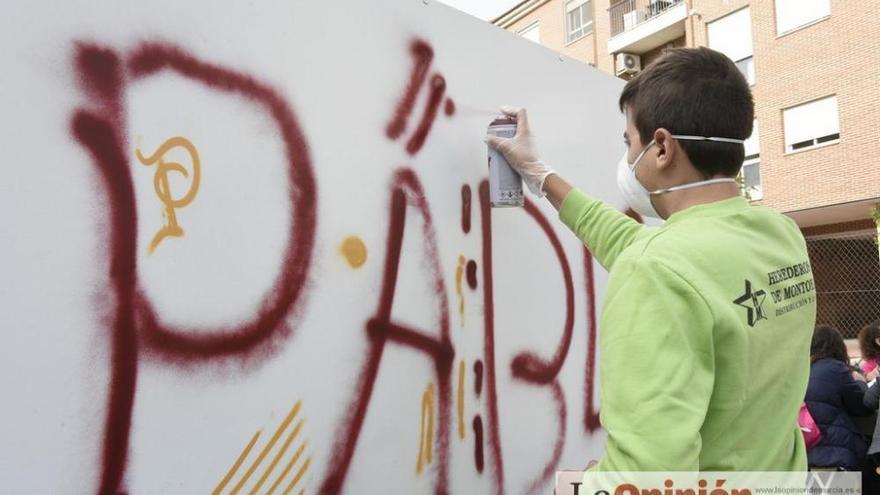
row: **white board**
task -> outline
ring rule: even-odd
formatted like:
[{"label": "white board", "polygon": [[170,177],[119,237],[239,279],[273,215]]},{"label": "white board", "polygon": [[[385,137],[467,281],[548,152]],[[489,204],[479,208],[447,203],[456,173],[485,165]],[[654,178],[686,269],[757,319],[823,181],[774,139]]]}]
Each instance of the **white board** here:
[{"label": "white board", "polygon": [[4,162],[0,172],[2,278],[0,289],[2,423],[0,427],[0,477],[10,493],[49,494],[72,493],[188,494],[199,493],[546,493],[556,469],[579,469],[601,453],[604,437],[597,423],[594,322],[607,276],[585,258],[584,250],[546,202],[531,200],[525,209],[485,208],[486,150],[481,138],[499,104],[527,105],[546,160],[585,191],[620,206],[614,179],[624,121],[616,106],[621,81],[435,2],[417,0],[209,2],[72,1],[24,3],[5,9],[0,25],[0,116]]}]

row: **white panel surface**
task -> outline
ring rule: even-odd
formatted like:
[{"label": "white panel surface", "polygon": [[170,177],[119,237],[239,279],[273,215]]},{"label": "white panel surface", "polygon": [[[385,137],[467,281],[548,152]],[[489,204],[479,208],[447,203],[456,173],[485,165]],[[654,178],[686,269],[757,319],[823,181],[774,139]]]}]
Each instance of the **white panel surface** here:
[{"label": "white panel surface", "polygon": [[[526,105],[547,161],[585,191],[621,207],[614,179],[624,121],[615,105],[623,82],[435,2],[417,0],[208,2],[71,0],[20,3],[0,16],[0,127],[5,162],[0,167],[0,274],[2,424],[0,430],[0,477],[8,494],[125,493],[137,495],[221,493],[423,493],[548,493],[554,469],[578,469],[600,455],[605,434],[596,427],[598,400],[594,318],[607,280],[603,269],[585,263],[584,249],[546,201],[531,200],[527,209],[482,210],[481,188],[487,177],[484,133],[499,104]],[[527,352],[550,364],[532,381],[514,375],[514,359]]]}]

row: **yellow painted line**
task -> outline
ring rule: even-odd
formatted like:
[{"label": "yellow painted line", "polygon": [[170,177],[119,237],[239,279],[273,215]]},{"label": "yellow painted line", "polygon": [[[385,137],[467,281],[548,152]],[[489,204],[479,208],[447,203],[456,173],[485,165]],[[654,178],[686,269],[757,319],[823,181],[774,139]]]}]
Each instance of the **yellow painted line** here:
[{"label": "yellow painted line", "polygon": [[286,452],[292,442],[298,435],[303,426],[304,420],[300,420],[292,431],[288,436],[285,442],[277,453],[267,469],[266,470],[257,483],[250,492],[249,495],[256,495],[259,489],[265,482],[280,460]]},{"label": "yellow painted line", "polygon": [[223,488],[225,487],[235,474],[246,457],[255,444],[260,435],[262,430],[258,430],[245,448],[240,454],[230,469],[212,493],[212,495],[219,495]]},{"label": "yellow painted line", "polygon": [[432,462],[433,452],[434,421],[434,403],[433,386],[431,387],[431,393],[428,405],[428,427],[426,433],[426,463],[429,464]]},{"label": "yellow painted line", "polygon": [[284,479],[288,473],[296,463],[306,448],[307,448],[308,442],[306,442],[300,446],[296,452],[293,457],[286,466],[282,472],[266,494],[267,495],[272,495],[277,487],[279,486]]},{"label": "yellow painted line", "polygon": [[301,405],[301,401],[298,401],[294,406],[288,415],[273,435],[270,441],[263,449],[245,474],[229,495],[236,495],[241,489],[278,440],[284,431],[299,412]]},{"label": "yellow painted line", "polygon": [[465,436],[464,407],[465,371],[466,373],[465,361],[461,359],[459,367],[459,373],[457,397],[458,430],[460,439],[464,440]]},{"label": "yellow painted line", "polygon": [[416,473],[421,474],[425,466],[432,462],[434,419],[434,387],[433,383],[429,383],[424,392],[422,398],[422,406],[420,418],[420,438],[419,451],[416,468]]},{"label": "yellow painted line", "polygon": [[288,486],[286,490],[283,493],[283,495],[288,495],[300,480],[307,470],[311,462],[311,458],[307,458],[303,466],[302,466],[293,480]]}]

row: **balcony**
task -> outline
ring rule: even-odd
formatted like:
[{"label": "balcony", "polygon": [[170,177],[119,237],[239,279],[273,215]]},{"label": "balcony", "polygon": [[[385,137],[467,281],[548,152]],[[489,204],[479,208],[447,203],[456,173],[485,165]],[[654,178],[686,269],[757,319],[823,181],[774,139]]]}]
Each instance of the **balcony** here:
[{"label": "balcony", "polygon": [[641,54],[685,35],[685,28],[684,21],[687,17],[687,5],[681,0],[622,0],[612,5],[609,9],[611,25],[611,37],[608,42],[608,50],[610,54],[625,52]]}]

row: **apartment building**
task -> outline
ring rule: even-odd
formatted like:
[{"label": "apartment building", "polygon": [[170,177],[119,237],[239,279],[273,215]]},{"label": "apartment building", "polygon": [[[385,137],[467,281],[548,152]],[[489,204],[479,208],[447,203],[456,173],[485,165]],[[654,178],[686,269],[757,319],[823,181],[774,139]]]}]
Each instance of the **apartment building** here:
[{"label": "apartment building", "polygon": [[629,79],[669,48],[707,46],[730,56],[751,84],[756,104],[755,132],[748,141],[742,175],[744,192],[754,203],[769,206],[795,219],[808,240],[819,299],[819,322],[835,325],[851,338],[866,322],[880,318],[880,265],[877,241],[880,229],[871,212],[880,202],[880,126],[880,27],[876,0],[524,0],[492,22],[496,25],[621,78]]}]

